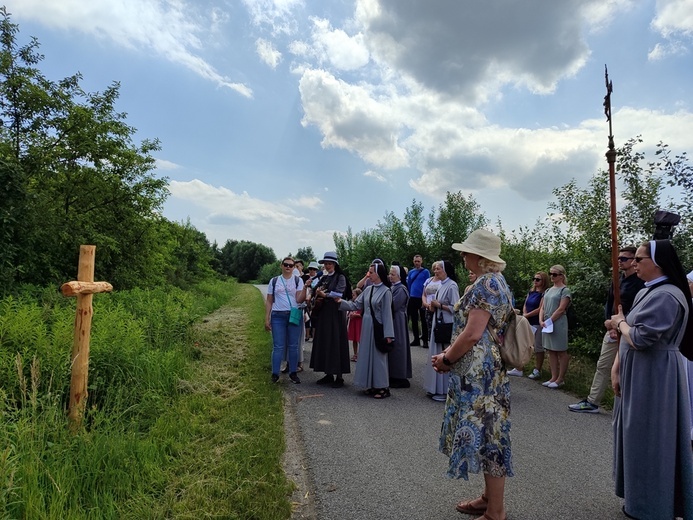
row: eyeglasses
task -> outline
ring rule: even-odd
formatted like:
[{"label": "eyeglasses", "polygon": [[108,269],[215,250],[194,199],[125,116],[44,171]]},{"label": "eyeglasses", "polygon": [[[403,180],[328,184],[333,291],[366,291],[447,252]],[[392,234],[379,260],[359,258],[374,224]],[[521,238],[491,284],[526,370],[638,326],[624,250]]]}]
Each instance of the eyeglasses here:
[{"label": "eyeglasses", "polygon": [[533,278],[533,281],[536,282],[540,282],[543,280],[540,278]]},{"label": "eyeglasses", "polygon": [[550,275],[551,277],[562,276],[562,273],[555,273],[551,272]]},{"label": "eyeglasses", "polygon": [[634,259],[634,257],[627,257],[619,256],[618,259],[618,261],[622,262],[626,263],[624,262],[630,261]]},{"label": "eyeglasses", "polygon": [[651,257],[636,257],[638,256],[634,257],[635,262],[639,264],[642,260],[648,259]]},{"label": "eyeglasses", "polygon": [[285,261],[285,263],[281,264],[285,267],[289,268],[293,268],[295,264],[286,263]]}]

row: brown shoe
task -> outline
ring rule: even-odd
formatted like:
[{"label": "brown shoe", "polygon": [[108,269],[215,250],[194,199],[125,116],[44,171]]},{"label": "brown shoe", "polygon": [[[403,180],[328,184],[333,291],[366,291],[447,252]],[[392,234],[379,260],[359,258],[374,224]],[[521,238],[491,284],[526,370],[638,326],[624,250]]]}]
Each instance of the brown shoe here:
[{"label": "brown shoe", "polygon": [[[482,494],[481,497],[465,502],[461,502],[457,504],[456,509],[457,511],[465,514],[476,515],[480,514],[484,515],[487,509],[488,501],[484,494]],[[477,506],[471,505],[475,502],[479,501],[483,502],[483,506]]]}]

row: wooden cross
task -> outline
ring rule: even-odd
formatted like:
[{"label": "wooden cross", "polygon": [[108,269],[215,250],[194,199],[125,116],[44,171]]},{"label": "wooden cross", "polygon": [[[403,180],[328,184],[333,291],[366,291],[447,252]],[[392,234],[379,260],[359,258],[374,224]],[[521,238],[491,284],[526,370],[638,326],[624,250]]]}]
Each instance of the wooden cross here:
[{"label": "wooden cross", "polygon": [[67,282],[61,286],[62,295],[68,297],[77,296],[77,302],[73,346],[71,358],[71,375],[70,398],[68,417],[71,429],[75,431],[80,428],[86,404],[88,395],[88,379],[90,334],[93,311],[92,302],[94,293],[109,292],[113,289],[112,284],[105,282],[94,282],[95,252],[96,246],[90,245],[81,245],[80,252],[77,281]]}]

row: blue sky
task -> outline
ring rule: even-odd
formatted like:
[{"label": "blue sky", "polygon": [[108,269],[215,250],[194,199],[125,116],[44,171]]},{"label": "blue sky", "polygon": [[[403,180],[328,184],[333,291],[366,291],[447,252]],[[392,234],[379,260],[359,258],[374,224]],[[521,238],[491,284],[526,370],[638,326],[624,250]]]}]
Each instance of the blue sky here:
[{"label": "blue sky", "polygon": [[163,210],[167,219],[190,222],[221,246],[229,239],[263,242],[279,256],[310,245],[318,255],[333,248],[332,233],[371,228],[389,211],[400,217],[415,198],[429,211],[440,204],[448,190],[473,195],[488,218],[510,230],[545,218],[552,190],[574,178],[583,184],[599,168],[606,169],[607,127],[602,108],[605,63],[614,82],[613,119],[616,146],[641,133],[648,148],[663,140],[676,152],[693,152],[693,0],[630,1],[626,0],[430,0],[74,0],[9,0],[4,3],[19,27],[21,42],[35,35],[46,58],[40,66],[49,79],[58,79],[80,71],[85,91],[100,91],[116,80],[122,85],[118,108],[137,131],[137,139],[159,138],[158,173],[169,178],[171,195]]}]

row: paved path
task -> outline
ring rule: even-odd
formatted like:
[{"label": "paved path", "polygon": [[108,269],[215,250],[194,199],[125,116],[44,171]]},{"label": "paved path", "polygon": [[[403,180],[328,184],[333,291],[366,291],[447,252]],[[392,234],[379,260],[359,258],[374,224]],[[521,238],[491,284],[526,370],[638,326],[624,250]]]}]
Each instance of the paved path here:
[{"label": "paved path", "polygon": [[[286,394],[288,448],[295,457],[298,508],[294,517],[324,520],[415,520],[448,519],[465,520],[475,518],[455,512],[456,501],[477,497],[483,486],[483,476],[472,474],[470,481],[445,479],[447,458],[436,450],[444,406],[427,398],[422,387],[424,365],[428,362],[428,350],[412,346],[414,373],[411,389],[392,389],[392,397],[381,401],[365,396],[351,384],[353,374],[345,375],[346,387],[335,389],[314,384],[321,375],[308,370],[311,342],[304,345],[306,371],[300,373],[302,385],[292,385],[284,375],[280,382]],[[572,414],[566,407],[576,399],[560,391],[550,390],[526,378],[512,378],[512,434],[515,477],[507,479],[506,504],[509,520],[531,519],[542,520],[622,519],[621,502],[614,494],[611,473],[612,449],[611,414]]]}]

